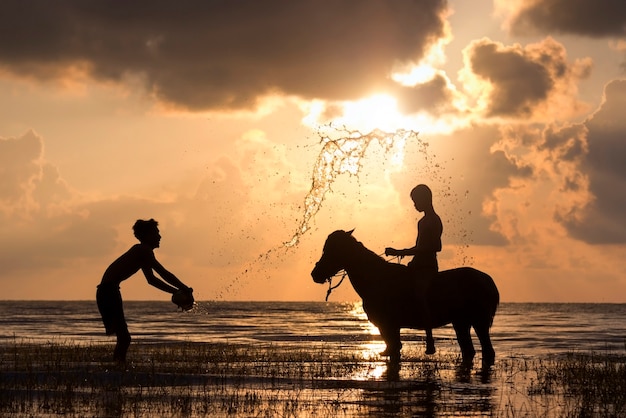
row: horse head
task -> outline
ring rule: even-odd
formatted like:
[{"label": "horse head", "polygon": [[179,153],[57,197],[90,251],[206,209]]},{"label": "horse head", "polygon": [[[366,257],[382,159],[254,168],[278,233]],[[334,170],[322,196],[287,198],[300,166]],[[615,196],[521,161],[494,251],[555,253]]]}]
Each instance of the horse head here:
[{"label": "horse head", "polygon": [[327,281],[341,270],[345,268],[345,257],[342,256],[347,248],[357,240],[352,235],[354,229],[350,231],[337,230],[330,234],[327,238],[323,248],[323,253],[320,259],[316,264],[311,273],[313,280],[317,283],[323,283]]}]

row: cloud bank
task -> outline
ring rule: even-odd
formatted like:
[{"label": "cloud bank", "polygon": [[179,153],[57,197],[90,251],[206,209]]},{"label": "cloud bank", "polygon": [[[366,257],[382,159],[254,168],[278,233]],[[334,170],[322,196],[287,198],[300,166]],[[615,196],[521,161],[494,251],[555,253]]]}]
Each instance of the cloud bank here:
[{"label": "cloud bank", "polygon": [[556,33],[581,35],[595,37],[626,36],[626,2],[619,0],[605,0],[601,1],[579,0],[524,0],[520,2],[509,2],[508,6],[504,0],[499,1],[503,7],[512,9],[509,24],[512,33],[518,35],[547,34]]},{"label": "cloud bank", "polygon": [[0,69],[18,76],[42,81],[59,79],[80,73],[104,82],[124,83],[130,78],[139,79],[156,98],[176,107],[192,110],[219,109],[250,109],[256,107],[262,97],[276,93],[313,99],[346,100],[363,97],[364,89],[374,90],[390,85],[389,76],[395,65],[419,60],[432,43],[444,35],[447,2],[443,0],[428,0],[417,2],[382,2],[374,0],[360,0],[357,8],[352,0],[319,1],[311,0],[293,2],[280,0],[188,1],[174,4],[164,0],[129,2],[63,0],[56,2],[28,2],[10,0],[0,3]]}]

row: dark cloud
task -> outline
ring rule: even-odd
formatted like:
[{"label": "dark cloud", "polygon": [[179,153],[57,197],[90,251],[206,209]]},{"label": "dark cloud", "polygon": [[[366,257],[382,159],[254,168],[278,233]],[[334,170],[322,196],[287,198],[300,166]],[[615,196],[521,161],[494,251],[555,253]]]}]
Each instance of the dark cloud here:
[{"label": "dark cloud", "polygon": [[603,0],[599,1],[587,0],[525,0],[519,9],[515,11],[511,21],[511,32],[516,35],[529,35],[559,33],[568,34],[574,34],[595,37],[622,36],[626,35],[626,2],[622,0]]},{"label": "dark cloud", "polygon": [[565,48],[559,43],[549,37],[541,42],[523,47],[516,45],[507,47],[486,38],[472,43],[465,52],[469,69],[478,77],[489,82],[492,89],[489,95],[488,116],[529,117],[536,113],[540,105],[547,103],[552,96],[565,93],[574,80],[588,76],[588,63],[568,64]]},{"label": "dark cloud", "polygon": [[441,75],[437,75],[430,81],[410,87],[398,87],[394,89],[394,95],[398,101],[398,107],[400,111],[406,114],[411,114],[425,110],[436,115],[440,111],[451,110],[450,102],[452,94],[445,77]]},{"label": "dark cloud", "polygon": [[626,108],[626,80],[610,82],[605,88],[604,102],[601,107],[585,124],[588,131],[587,141],[588,152],[582,163],[582,171],[589,176],[589,190],[595,198],[584,211],[584,216],[582,221],[575,217],[561,219],[573,235],[589,243],[626,243],[626,224],[624,220],[624,211],[626,207],[626,146],[626,120],[623,116]]},{"label": "dark cloud", "polygon": [[538,146],[538,150],[549,150],[552,161],[555,162],[562,161],[577,162],[581,161],[587,153],[587,129],[582,125],[578,124],[558,129],[550,126],[545,131],[542,136],[542,141]]},{"label": "dark cloud", "polygon": [[261,96],[276,92],[304,97],[342,100],[362,97],[367,91],[389,85],[389,73],[396,64],[420,59],[431,44],[445,34],[444,15],[447,5],[446,0],[426,0],[418,2],[383,2],[376,0],[291,1],[281,0],[203,0],[174,3],[164,0],[129,2],[62,0],[53,2],[13,0],[0,3],[0,67],[13,73],[42,80],[64,77],[68,68],[83,70],[98,80],[120,82],[130,76],[139,77],[157,98],[188,109],[252,108]]}]

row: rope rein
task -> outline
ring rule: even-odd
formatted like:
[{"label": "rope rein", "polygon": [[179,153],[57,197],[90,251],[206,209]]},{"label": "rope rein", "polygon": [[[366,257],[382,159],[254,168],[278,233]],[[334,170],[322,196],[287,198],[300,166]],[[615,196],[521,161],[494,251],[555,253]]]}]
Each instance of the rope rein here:
[{"label": "rope rein", "polygon": [[[332,291],[339,287],[342,283],[347,275],[347,273],[345,270],[341,270],[336,274],[328,279],[329,287],[326,294],[325,301],[327,302]],[[341,276],[341,278],[337,284],[333,286],[332,281],[334,277],[338,277]],[[398,263],[403,258],[400,256],[394,256],[389,260],[386,261],[394,260],[395,259]],[[378,255],[382,257],[385,253]]]},{"label": "rope rein", "polygon": [[[327,291],[326,297],[325,300],[327,302],[329,297],[333,290],[339,287],[340,286],[347,275],[347,274],[344,269],[341,273],[341,272],[333,276],[332,276],[328,279],[329,287]],[[333,277],[339,277],[340,274],[341,278],[339,282],[334,286],[332,285],[332,281]]]}]

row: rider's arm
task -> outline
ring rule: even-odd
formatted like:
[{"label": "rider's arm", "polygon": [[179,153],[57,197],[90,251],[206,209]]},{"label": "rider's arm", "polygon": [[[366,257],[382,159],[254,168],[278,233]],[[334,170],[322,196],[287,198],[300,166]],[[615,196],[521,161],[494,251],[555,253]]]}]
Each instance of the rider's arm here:
[{"label": "rider's arm", "polygon": [[388,256],[397,256],[401,257],[415,255],[417,251],[417,246],[412,247],[404,249],[397,249],[389,247],[388,246],[385,250],[385,254]]}]

